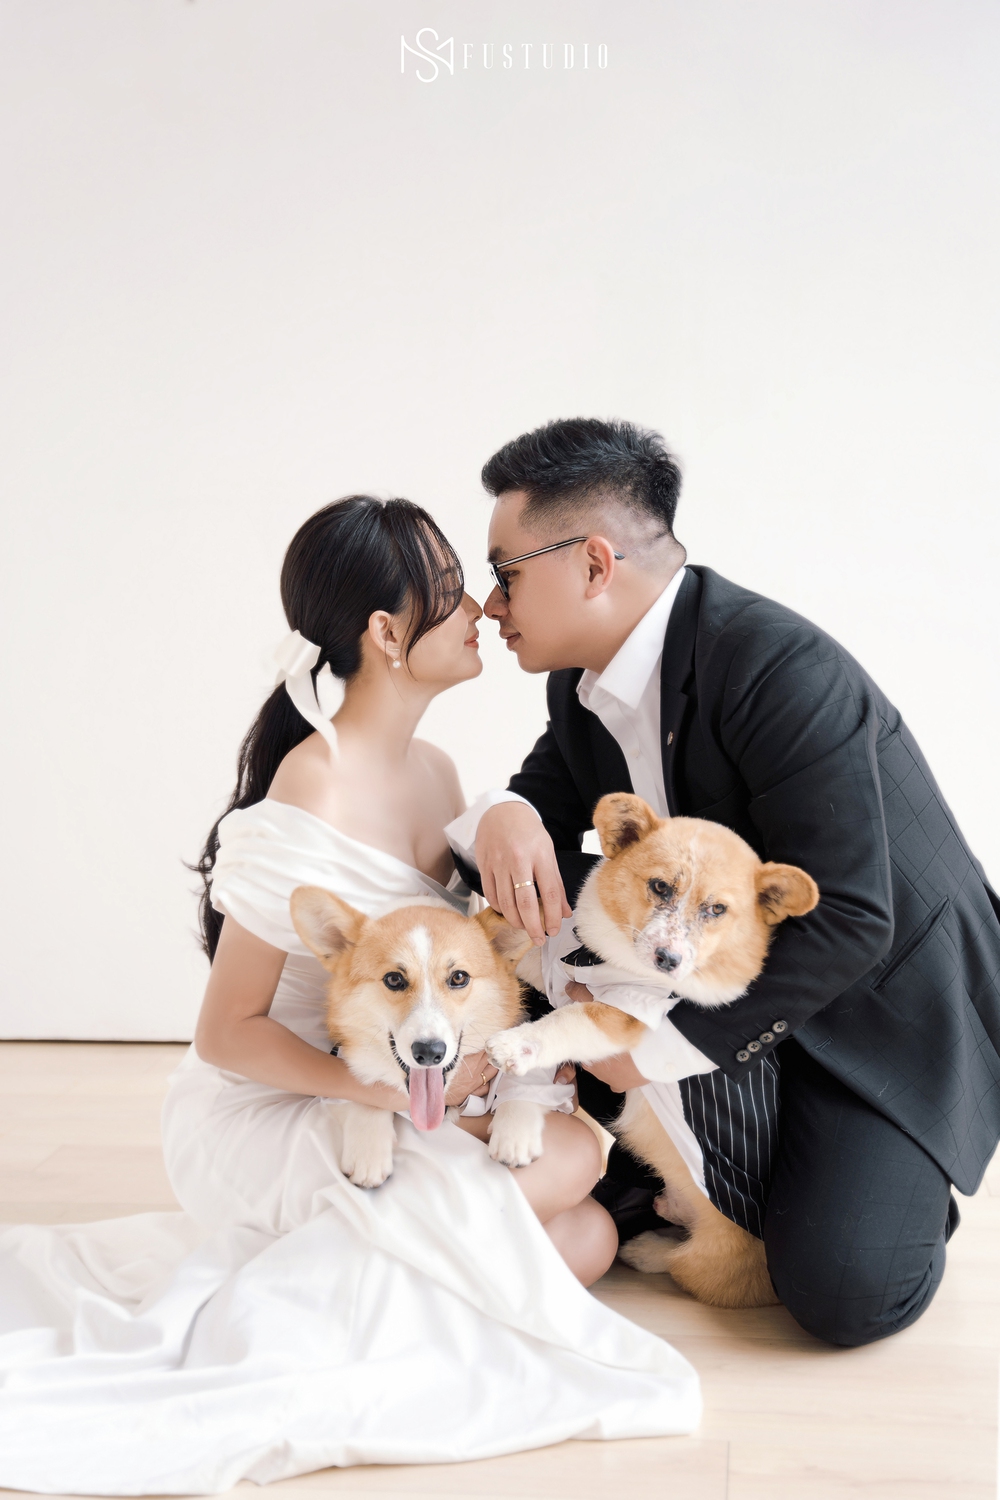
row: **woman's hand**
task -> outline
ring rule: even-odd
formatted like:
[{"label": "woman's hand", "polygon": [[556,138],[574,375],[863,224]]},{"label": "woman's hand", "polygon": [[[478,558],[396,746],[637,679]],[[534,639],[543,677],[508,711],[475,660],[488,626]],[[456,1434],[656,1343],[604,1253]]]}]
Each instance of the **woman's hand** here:
[{"label": "woman's hand", "polygon": [[446,1105],[462,1106],[470,1096],[483,1097],[488,1093],[491,1080],[496,1077],[498,1070],[489,1062],[486,1051],[467,1055],[459,1061],[450,1079],[445,1096]]}]

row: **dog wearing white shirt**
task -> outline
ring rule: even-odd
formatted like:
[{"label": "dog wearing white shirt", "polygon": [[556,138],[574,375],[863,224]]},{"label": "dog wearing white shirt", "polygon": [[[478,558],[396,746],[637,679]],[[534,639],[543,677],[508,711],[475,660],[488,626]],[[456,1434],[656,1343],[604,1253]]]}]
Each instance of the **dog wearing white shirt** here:
[{"label": "dog wearing white shirt", "polygon": [[[658,1022],[678,997],[715,1008],[739,998],[762,970],[776,925],[790,916],[803,916],[816,906],[820,892],[811,877],[796,866],[763,862],[737,833],[709,821],[679,817],[660,819],[641,797],[617,792],[601,798],[593,814],[605,859],[584,882],[575,912],[575,931],[584,944],[641,987],[644,1002],[633,1007]],[[728,1308],[767,1305],[776,1300],[767,1270],[762,1242],[719,1212],[699,1189],[677,1149],[639,1089],[629,1090],[614,1133],[662,1177],[666,1186],[654,1205],[663,1218],[683,1229],[687,1236],[680,1244],[653,1230],[626,1243],[621,1253],[628,1263],[644,1271],[665,1271],[701,1301]],[[487,1048],[495,1066],[517,1075],[571,1058],[581,1063],[596,1062],[637,1047],[649,1031],[643,1019],[601,999],[582,1004],[567,1004],[541,1019],[491,1036]],[[518,968],[521,976],[537,982],[542,975],[528,975],[529,953]]]}]

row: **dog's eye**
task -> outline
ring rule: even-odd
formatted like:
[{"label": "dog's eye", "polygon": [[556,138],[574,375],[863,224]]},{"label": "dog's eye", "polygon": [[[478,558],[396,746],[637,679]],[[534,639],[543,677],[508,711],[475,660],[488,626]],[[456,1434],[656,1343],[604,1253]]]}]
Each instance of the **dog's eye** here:
[{"label": "dog's eye", "polygon": [[673,895],[673,888],[667,881],[657,878],[649,880],[648,885],[649,892],[658,899],[667,900]]},{"label": "dog's eye", "polygon": [[383,984],[389,989],[393,991],[400,991],[405,989],[408,985],[406,978],[400,971],[390,971],[383,976]]},{"label": "dog's eye", "polygon": [[715,903],[710,908],[710,914],[715,917],[720,917],[727,911],[727,907],[721,903]]},{"label": "dog's eye", "polygon": [[466,987],[470,981],[470,975],[465,971],[458,969],[451,972],[448,977],[447,982],[448,986],[455,989]]}]

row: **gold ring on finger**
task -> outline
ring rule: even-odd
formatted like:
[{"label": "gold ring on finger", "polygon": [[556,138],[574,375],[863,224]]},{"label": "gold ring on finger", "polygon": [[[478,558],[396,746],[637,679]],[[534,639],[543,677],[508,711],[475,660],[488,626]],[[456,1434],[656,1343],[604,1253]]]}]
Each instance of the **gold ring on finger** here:
[{"label": "gold ring on finger", "polygon": [[528,880],[526,881],[518,882],[513,884],[513,889],[515,890],[535,885],[534,880]]}]

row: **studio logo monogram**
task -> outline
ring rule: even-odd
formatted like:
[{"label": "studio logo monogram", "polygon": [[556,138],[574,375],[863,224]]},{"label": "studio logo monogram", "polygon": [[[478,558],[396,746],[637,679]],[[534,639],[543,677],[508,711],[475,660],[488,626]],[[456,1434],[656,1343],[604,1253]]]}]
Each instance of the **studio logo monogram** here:
[{"label": "studio logo monogram", "polygon": [[[411,47],[404,36],[400,38],[401,46],[400,56],[401,72],[405,73],[408,52],[422,61],[415,65],[416,78],[424,84],[436,81],[443,66],[450,74],[454,74],[454,37],[439,43],[439,35],[433,28],[425,27],[416,32],[415,45]],[[432,39],[433,45],[424,40],[426,38]]]},{"label": "studio logo monogram", "polygon": [[518,43],[462,42],[460,59],[456,59],[456,44],[453,36],[442,41],[434,28],[424,27],[417,31],[412,46],[403,34],[400,38],[400,72],[405,75],[409,71],[420,83],[433,83],[443,76],[455,76],[457,63],[461,72],[498,69],[502,71],[538,71],[542,72],[598,69],[604,71],[608,66],[608,48],[606,42],[595,46],[588,42],[524,42]]}]

